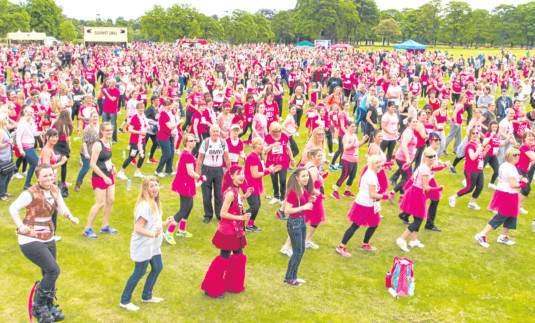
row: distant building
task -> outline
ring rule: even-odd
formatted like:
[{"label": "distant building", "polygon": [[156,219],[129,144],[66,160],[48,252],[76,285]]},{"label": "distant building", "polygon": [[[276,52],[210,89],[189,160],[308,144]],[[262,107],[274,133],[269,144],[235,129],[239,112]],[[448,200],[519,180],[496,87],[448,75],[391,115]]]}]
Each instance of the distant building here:
[{"label": "distant building", "polygon": [[33,30],[30,32],[21,32],[19,29],[17,32],[7,33],[6,38],[9,46],[13,43],[18,44],[44,44],[47,37],[45,33],[37,32]]},{"label": "distant building", "polygon": [[99,45],[105,46],[116,45],[125,46],[128,44],[127,29],[126,27],[84,27],[84,45],[88,47]]}]

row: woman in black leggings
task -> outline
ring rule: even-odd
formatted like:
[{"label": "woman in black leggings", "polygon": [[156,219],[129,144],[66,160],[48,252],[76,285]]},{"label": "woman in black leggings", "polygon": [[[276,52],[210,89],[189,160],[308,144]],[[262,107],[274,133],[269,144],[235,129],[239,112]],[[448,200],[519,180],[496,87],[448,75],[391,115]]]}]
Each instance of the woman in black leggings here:
[{"label": "woman in black leggings", "polygon": [[491,148],[488,151],[484,158],[484,164],[483,169],[488,163],[493,170],[493,173],[488,187],[492,189],[497,189],[497,186],[495,184],[499,174],[499,164],[497,156],[498,151],[500,147],[505,145],[505,142],[501,142],[499,133],[498,132],[499,127],[497,121],[494,120],[489,123],[488,130],[486,137],[490,139],[489,144]]},{"label": "woman in black leggings", "polygon": [[333,157],[332,161],[329,167],[332,171],[336,171],[340,169],[340,167],[334,167],[337,160],[342,154],[344,152],[343,139],[344,136],[347,131],[348,124],[349,118],[349,112],[350,106],[349,102],[344,103],[342,108],[342,112],[339,113],[337,117],[338,121],[338,149],[335,153]]}]

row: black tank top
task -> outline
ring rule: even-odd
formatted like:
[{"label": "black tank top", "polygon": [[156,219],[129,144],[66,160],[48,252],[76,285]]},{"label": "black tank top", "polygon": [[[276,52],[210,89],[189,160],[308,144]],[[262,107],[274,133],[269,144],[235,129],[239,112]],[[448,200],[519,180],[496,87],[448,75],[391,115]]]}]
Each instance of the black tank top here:
[{"label": "black tank top", "polygon": [[[98,157],[96,164],[99,169],[107,176],[110,176],[112,172],[111,161],[112,156],[111,145],[109,149],[105,147],[105,146],[101,140],[96,141],[102,145],[101,150]],[[93,170],[92,176],[93,178],[97,178],[101,176],[97,175]]]}]

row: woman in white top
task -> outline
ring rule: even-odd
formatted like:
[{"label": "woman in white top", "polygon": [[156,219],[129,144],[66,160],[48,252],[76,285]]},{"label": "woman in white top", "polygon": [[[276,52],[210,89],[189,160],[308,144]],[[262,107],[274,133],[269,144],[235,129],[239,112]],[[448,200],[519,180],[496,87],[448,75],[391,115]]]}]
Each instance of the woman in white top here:
[{"label": "woman in white top", "polygon": [[510,229],[515,230],[519,211],[519,190],[528,184],[528,179],[519,175],[518,171],[515,165],[519,161],[520,155],[520,150],[513,148],[509,148],[505,154],[505,162],[500,166],[499,171],[498,184],[490,203],[488,209],[492,211],[496,214],[488,223],[482,232],[475,235],[475,239],[484,248],[490,247],[486,240],[487,233],[496,229],[503,224],[502,234],[498,237],[497,242],[509,245],[515,245],[515,242],[509,239],[507,235]]},{"label": "woman in white top", "polygon": [[134,272],[128,280],[121,298],[120,307],[124,308],[131,311],[138,311],[139,307],[131,303],[132,294],[140,279],[145,275],[148,265],[151,264],[151,271],[147,277],[141,299],[141,302],[150,303],[161,303],[163,299],[152,296],[152,291],[158,277],[163,267],[161,255],[162,231],[163,226],[167,226],[174,221],[172,217],[168,217],[166,221],[162,223],[162,207],[160,197],[160,193],[159,180],[153,176],[148,176],[143,179],[141,190],[135,208],[134,231],[132,234],[130,250],[130,257],[135,263],[135,267]]}]

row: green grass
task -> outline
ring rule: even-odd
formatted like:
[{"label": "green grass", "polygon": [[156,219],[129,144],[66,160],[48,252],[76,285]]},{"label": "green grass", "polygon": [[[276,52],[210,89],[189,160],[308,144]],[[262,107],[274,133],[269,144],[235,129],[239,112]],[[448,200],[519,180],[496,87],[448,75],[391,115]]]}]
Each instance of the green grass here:
[{"label": "green grass", "polygon": [[[399,250],[394,241],[406,228],[397,217],[398,209],[383,202],[383,219],[371,242],[379,251],[363,252],[358,250],[365,230],[360,229],[347,246],[353,257],[344,259],[334,251],[349,223],[345,217],[354,199],[346,198],[338,202],[329,197],[325,202],[327,221],[317,229],[313,239],[321,249],[306,251],[298,275],[308,282],[297,289],[282,284],[289,258],[279,252],[287,236],[285,223],[275,217],[276,206],[269,206],[265,198],[256,222],[262,229],[261,233],[248,234],[246,292],[236,295],[230,294],[223,300],[208,299],[199,288],[211,260],[219,253],[210,242],[217,227],[216,220],[207,225],[202,222],[202,203],[200,189],[187,227],[194,237],[177,239],[177,246],[162,245],[164,267],[153,294],[166,300],[161,304],[139,304],[144,278],[134,292],[133,302],[141,307],[140,311],[132,313],[119,308],[120,295],[134,267],[129,255],[130,235],[133,230],[133,209],[142,180],[133,177],[133,191],[126,191],[126,181],[117,180],[116,197],[110,224],[120,231],[117,235],[100,235],[96,241],[81,236],[89,208],[94,204],[94,194],[87,176],[80,193],[72,192],[66,203],[74,215],[80,218],[80,226],[74,226],[62,217],[58,221],[58,234],[64,238],[58,245],[58,261],[62,271],[57,283],[59,303],[64,310],[68,322],[100,321],[105,322],[228,321],[367,321],[498,321],[528,321],[535,313],[533,288],[535,283],[532,261],[535,255],[535,237],[530,228],[532,216],[520,215],[517,229],[509,236],[518,243],[512,247],[496,244],[497,232],[489,233],[490,249],[483,249],[473,239],[474,234],[482,230],[493,214],[487,210],[475,211],[467,209],[468,197],[459,198],[456,210],[447,206],[447,197],[461,188],[462,175],[442,171],[436,175],[438,183],[446,185],[436,222],[443,232],[435,233],[423,230],[419,237],[426,247],[406,253]],[[41,276],[39,269],[22,255],[14,234],[14,225],[8,214],[8,204],[3,202],[0,213],[1,256],[0,271],[0,316],[7,322],[23,322],[27,320],[27,300],[31,287]],[[405,256],[415,262],[416,293],[414,297],[393,299],[384,286],[385,274],[391,267],[394,256]],[[179,207],[179,197],[170,191],[171,177],[165,177],[161,182],[165,217],[175,214]],[[72,157],[69,163],[68,181],[74,183],[80,167],[78,151],[81,141],[73,141]],[[122,163],[122,151],[127,147],[128,135],[119,135],[119,142],[114,148],[113,162],[119,167]],[[485,209],[493,193],[487,187],[491,169],[485,169],[485,188],[477,203]],[[327,177],[325,187],[328,195],[340,172]],[[19,195],[23,180],[13,180],[9,192]],[[154,172],[156,165],[147,163],[141,170],[147,175]],[[360,149],[359,175],[365,161],[365,147]],[[303,147],[307,130],[303,127],[297,142]],[[530,197],[525,204],[526,209],[535,212],[535,204]],[[267,177],[264,181],[267,193],[272,196],[271,181]],[[93,227],[98,228],[102,220],[99,214]],[[130,166],[125,173],[133,175],[134,167]],[[352,190],[355,194],[359,190],[355,182]]]}]

